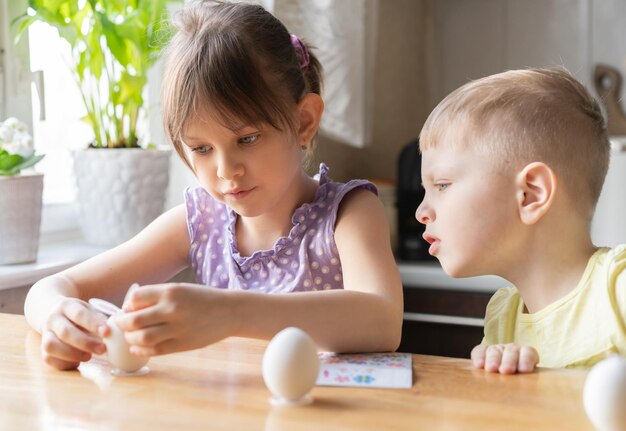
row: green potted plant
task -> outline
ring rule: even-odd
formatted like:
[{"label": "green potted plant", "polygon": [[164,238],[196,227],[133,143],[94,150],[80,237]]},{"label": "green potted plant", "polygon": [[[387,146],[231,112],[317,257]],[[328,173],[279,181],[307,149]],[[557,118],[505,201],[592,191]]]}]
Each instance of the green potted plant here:
[{"label": "green potted plant", "polygon": [[32,138],[25,124],[15,118],[10,118],[0,123],[0,265],[31,262],[37,259],[42,203],[43,175],[35,173],[25,173],[21,170],[32,167],[45,156],[35,154]]},{"label": "green potted plant", "polygon": [[160,150],[142,140],[137,128],[145,117],[144,91],[148,79],[147,74],[158,58],[162,49],[169,42],[171,31],[168,16],[168,4],[183,0],[28,0],[28,11],[14,20],[19,35],[34,22],[41,21],[54,27],[71,48],[71,68],[82,97],[87,114],[83,120],[91,126],[94,137],[87,149],[73,153],[77,183],[81,225],[85,239],[92,244],[107,246],[119,244],[137,233],[163,211],[168,179],[169,150]]}]

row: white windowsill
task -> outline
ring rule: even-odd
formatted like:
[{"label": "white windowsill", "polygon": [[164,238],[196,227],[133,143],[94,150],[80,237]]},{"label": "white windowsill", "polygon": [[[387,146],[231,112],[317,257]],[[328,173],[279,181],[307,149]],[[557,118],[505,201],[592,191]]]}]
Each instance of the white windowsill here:
[{"label": "white windowsill", "polygon": [[49,234],[41,241],[37,260],[31,263],[12,265],[0,265],[0,290],[32,285],[43,277],[59,272],[106,250],[102,247],[86,245],[83,240],[79,231],[67,231],[54,234]]}]

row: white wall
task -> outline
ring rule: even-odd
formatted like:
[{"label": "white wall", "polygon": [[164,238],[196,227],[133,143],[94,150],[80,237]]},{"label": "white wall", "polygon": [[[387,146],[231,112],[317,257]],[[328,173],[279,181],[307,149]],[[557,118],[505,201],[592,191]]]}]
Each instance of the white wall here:
[{"label": "white wall", "polygon": [[[567,68],[597,96],[593,84],[593,73],[596,63],[605,63],[620,70],[622,75],[626,77],[626,1],[622,0],[433,0],[433,60],[431,66],[433,93],[431,109],[447,94],[469,80],[510,69],[561,65]],[[626,242],[626,181],[626,150],[612,152],[611,165],[592,227],[592,237],[597,245],[614,245]],[[621,97],[626,96],[626,89],[622,86]]]}]

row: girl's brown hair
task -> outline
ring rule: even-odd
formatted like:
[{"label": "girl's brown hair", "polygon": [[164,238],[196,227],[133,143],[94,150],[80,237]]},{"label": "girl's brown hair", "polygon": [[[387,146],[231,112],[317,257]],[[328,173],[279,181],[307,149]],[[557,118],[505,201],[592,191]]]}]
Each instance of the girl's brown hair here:
[{"label": "girl's brown hair", "polygon": [[322,80],[322,67],[306,42],[302,41],[309,54],[309,65],[302,69],[288,30],[279,20],[261,6],[247,3],[232,3],[205,0],[191,3],[178,14],[174,24],[178,29],[166,51],[166,65],[162,93],[164,130],[182,159],[189,165],[184,151],[182,139],[186,124],[205,108],[210,108],[224,125],[235,130],[246,124],[267,124],[279,130],[289,129],[294,134],[296,130],[295,105],[307,93],[321,94]]}]

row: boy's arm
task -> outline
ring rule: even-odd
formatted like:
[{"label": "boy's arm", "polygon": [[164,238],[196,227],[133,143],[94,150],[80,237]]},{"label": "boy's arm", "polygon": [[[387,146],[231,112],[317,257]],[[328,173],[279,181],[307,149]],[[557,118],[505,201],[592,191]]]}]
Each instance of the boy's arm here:
[{"label": "boy's arm", "polygon": [[472,350],[471,355],[472,362],[475,368],[484,369],[490,372],[505,374],[524,373],[528,373],[533,372],[539,360],[539,356],[537,351],[531,346],[521,346],[512,343],[508,344],[492,344],[494,345],[481,344],[477,346]]}]

